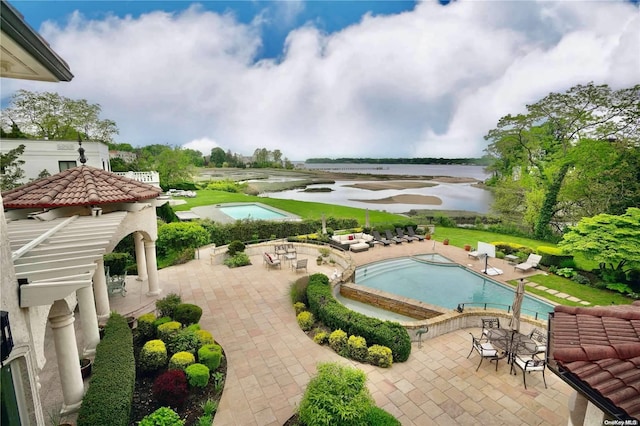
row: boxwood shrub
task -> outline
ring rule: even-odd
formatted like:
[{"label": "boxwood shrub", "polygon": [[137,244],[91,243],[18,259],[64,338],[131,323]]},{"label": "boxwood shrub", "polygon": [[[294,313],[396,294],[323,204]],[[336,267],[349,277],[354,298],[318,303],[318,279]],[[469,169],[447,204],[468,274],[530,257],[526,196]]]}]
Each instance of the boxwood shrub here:
[{"label": "boxwood shrub", "polygon": [[368,357],[368,351],[367,344],[365,339],[359,336],[355,336],[351,335],[347,342],[349,357],[357,361],[366,362]]},{"label": "boxwood shrub", "polygon": [[156,327],[154,324],[156,320],[156,317],[154,313],[147,313],[142,315],[137,318],[137,331],[141,341],[147,341],[155,338],[156,331]]},{"label": "boxwood shrub", "polygon": [[148,415],[143,418],[138,424],[140,426],[182,426],[186,423],[184,420],[180,419],[179,415],[169,407],[161,407],[149,415]]},{"label": "boxwood shrub", "polygon": [[146,342],[140,352],[139,359],[139,366],[142,372],[151,372],[166,367],[168,358],[165,343],[161,340],[157,339]]},{"label": "boxwood shrub", "polygon": [[374,345],[369,347],[367,351],[367,361],[372,364],[380,367],[387,368],[391,367],[393,359],[392,355],[392,351],[388,348],[383,346],[378,345]]},{"label": "boxwood shrub", "polygon": [[207,386],[210,376],[210,371],[208,367],[202,364],[198,363],[193,364],[188,366],[185,370],[186,375],[189,385],[195,387],[199,387],[203,388]]},{"label": "boxwood shrub", "polygon": [[222,349],[220,345],[214,344],[208,344],[210,345],[205,345],[198,350],[198,359],[199,363],[206,365],[211,371],[215,371],[220,365],[222,358]]},{"label": "boxwood shrub", "polygon": [[182,327],[182,323],[175,321],[170,321],[165,323],[158,326],[157,331],[158,337],[166,343],[167,343],[170,335],[178,332]]},{"label": "boxwood shrub", "polygon": [[573,256],[565,254],[561,248],[545,246],[538,246],[537,249],[537,253],[542,256],[540,263],[541,265],[549,267],[550,266],[562,267],[563,263],[569,261],[573,261]]},{"label": "boxwood shrub", "polygon": [[307,311],[303,311],[297,315],[297,321],[300,327],[303,331],[308,331],[312,328],[315,321],[314,317],[312,313]]},{"label": "boxwood shrub", "polygon": [[198,323],[202,315],[202,308],[194,304],[184,303],[177,306],[174,312],[173,319],[185,325],[189,325]]},{"label": "boxwood shrub", "polygon": [[165,339],[168,353],[173,354],[180,352],[188,352],[195,354],[197,350],[201,345],[196,332],[184,329],[168,335]]},{"label": "boxwood shrub", "polygon": [[212,335],[209,331],[205,330],[197,330],[195,333],[198,339],[199,343],[199,347],[210,344],[214,344],[216,342],[215,341]]},{"label": "boxwood shrub", "polygon": [[135,363],[132,332],[123,316],[113,312],[105,326],[105,335],[97,346],[93,369],[88,390],[83,399],[77,421],[78,426],[110,425],[119,426],[125,426],[129,425],[131,407],[135,382]]},{"label": "boxwood shrub", "polygon": [[184,371],[188,366],[195,363],[195,357],[192,353],[188,352],[178,352],[171,357],[169,361],[168,370],[180,370]]},{"label": "boxwood shrub", "polygon": [[370,344],[375,344],[391,348],[394,362],[403,362],[407,360],[411,351],[411,342],[410,337],[406,329],[396,322],[384,321],[352,311],[341,304],[333,297],[329,283],[329,278],[323,274],[314,274],[310,277],[307,292],[310,311],[325,325],[334,330],[340,329],[351,335],[361,336]]}]

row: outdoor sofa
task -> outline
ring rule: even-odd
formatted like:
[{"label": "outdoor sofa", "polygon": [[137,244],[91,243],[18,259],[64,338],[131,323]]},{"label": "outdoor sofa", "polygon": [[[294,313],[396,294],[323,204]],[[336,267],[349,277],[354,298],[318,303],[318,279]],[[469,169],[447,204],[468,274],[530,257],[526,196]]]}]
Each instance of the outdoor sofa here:
[{"label": "outdoor sofa", "polygon": [[360,232],[358,233],[352,233],[341,235],[333,235],[331,238],[333,245],[337,245],[344,250],[349,250],[355,252],[361,251],[365,251],[369,249],[370,245],[373,241],[373,236]]}]

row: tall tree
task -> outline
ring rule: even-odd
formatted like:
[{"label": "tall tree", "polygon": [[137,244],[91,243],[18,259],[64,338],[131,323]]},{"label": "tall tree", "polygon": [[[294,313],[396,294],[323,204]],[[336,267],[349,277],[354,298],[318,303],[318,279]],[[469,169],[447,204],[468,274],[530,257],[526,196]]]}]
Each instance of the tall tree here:
[{"label": "tall tree", "polygon": [[0,153],[0,190],[4,191],[7,190],[12,189],[21,185],[21,181],[25,175],[21,167],[25,162],[18,157],[24,153],[25,145],[21,143],[19,146],[9,151],[5,154]]},{"label": "tall tree", "polygon": [[210,162],[216,167],[222,167],[226,160],[227,156],[225,152],[222,148],[218,147],[216,147],[211,150],[210,157]]},{"label": "tall tree", "polygon": [[[498,187],[512,185],[508,182],[516,181],[525,203],[508,206],[524,220],[526,212],[538,211],[528,222],[538,238],[547,238],[551,232],[550,223],[562,224],[582,213],[575,201],[563,202],[563,193],[566,177],[574,174],[579,164],[574,156],[575,149],[589,140],[620,144],[626,150],[638,149],[640,138],[638,131],[640,127],[640,85],[615,91],[604,85],[597,86],[592,83],[585,85],[578,85],[563,93],[552,93],[536,103],[527,106],[527,113],[514,116],[508,115],[500,119],[496,128],[490,131],[485,137],[490,143],[486,151],[495,160],[489,168],[494,174],[493,183]],[[505,200],[496,200],[497,207]],[[534,207],[526,202],[537,203]],[[515,202],[519,197],[511,197]]]},{"label": "tall tree", "polygon": [[11,122],[15,123],[26,133],[38,138],[54,140],[66,140],[80,138],[84,140],[111,142],[114,135],[119,134],[116,124],[113,120],[105,119],[100,119],[101,108],[100,104],[90,104],[86,99],[74,100],[52,92],[32,92],[25,90],[19,90],[12,97],[10,105],[2,111],[2,127],[7,129]]}]

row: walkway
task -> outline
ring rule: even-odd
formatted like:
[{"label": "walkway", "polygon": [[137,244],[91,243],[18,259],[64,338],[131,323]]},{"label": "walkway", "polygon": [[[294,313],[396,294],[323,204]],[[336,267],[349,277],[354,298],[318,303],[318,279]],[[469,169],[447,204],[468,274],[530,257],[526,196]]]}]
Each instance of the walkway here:
[{"label": "walkway", "polygon": [[[317,362],[332,361],[361,368],[368,376],[367,384],[378,406],[392,413],[405,425],[443,424],[540,425],[566,425],[568,417],[568,398],[572,390],[550,371],[546,375],[549,388],[545,390],[540,374],[532,374],[525,391],[520,373],[516,376],[510,375],[508,364],[501,362],[496,373],[494,364],[484,363],[478,372],[474,371],[479,361],[475,353],[466,359],[471,346],[469,332],[479,335],[480,329],[458,330],[423,342],[422,349],[415,342],[408,362],[395,364],[389,369],[383,369],[341,358],[328,348],[315,344],[299,329],[289,297],[289,286],[301,274],[286,268],[266,270],[259,255],[252,257],[253,266],[232,269],[209,265],[208,250],[201,250],[201,259],[159,271],[163,296],[172,291],[179,293],[184,301],[196,303],[203,308],[202,327],[211,332],[224,349],[228,360],[227,381],[214,425],[281,425],[294,413],[309,380],[315,374]],[[389,247],[378,247],[352,255],[358,264],[385,258],[436,251],[463,264],[469,264],[478,270],[484,267],[483,262],[471,260],[462,249],[431,242],[416,242]],[[142,285],[132,281],[126,297],[115,296],[111,298],[112,308],[124,314],[152,302],[140,293]],[[492,260],[505,274],[495,278],[512,279],[524,276],[500,260]],[[309,262],[309,274],[320,272],[330,275],[334,268]]]}]

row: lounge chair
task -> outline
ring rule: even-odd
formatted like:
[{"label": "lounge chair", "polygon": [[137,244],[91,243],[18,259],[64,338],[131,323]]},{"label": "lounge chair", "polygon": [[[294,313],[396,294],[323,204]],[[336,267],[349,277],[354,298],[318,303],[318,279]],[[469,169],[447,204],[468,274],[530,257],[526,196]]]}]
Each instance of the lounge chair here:
[{"label": "lounge chair", "polygon": [[396,228],[396,233],[398,237],[410,243],[418,240],[416,237],[412,237],[408,235],[404,235],[404,233],[402,229],[400,228]]},{"label": "lounge chair", "polygon": [[397,244],[401,244],[403,241],[403,239],[393,235],[390,230],[385,230],[385,234],[387,239],[392,241],[396,243]]},{"label": "lounge chair", "polygon": [[526,261],[524,262],[514,266],[514,270],[518,270],[524,272],[525,272],[537,267],[542,258],[542,256],[540,255],[530,254]]},{"label": "lounge chair", "polygon": [[468,257],[476,259],[480,259],[480,258],[485,256],[485,254],[476,250],[468,253]]},{"label": "lounge chair", "polygon": [[272,255],[270,254],[265,252],[263,256],[263,260],[265,264],[269,267],[277,267],[281,268],[281,260],[277,258],[277,255]]},{"label": "lounge chair", "polygon": [[374,230],[372,233],[374,240],[374,242],[377,242],[382,244],[385,246],[389,246],[392,242],[392,241],[382,237],[381,236],[379,232]]},{"label": "lounge chair", "polygon": [[411,237],[413,237],[420,241],[424,241],[425,239],[425,237],[421,235],[416,234],[412,226],[408,226],[407,229],[408,235]]}]

